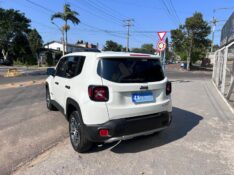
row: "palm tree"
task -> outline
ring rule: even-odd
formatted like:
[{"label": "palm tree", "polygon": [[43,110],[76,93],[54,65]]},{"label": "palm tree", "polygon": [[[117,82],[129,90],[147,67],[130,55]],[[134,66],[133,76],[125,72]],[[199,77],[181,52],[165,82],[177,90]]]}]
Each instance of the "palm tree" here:
[{"label": "palm tree", "polygon": [[79,24],[80,22],[79,18],[77,16],[79,15],[78,12],[71,10],[70,6],[69,4],[65,4],[64,7],[63,12],[58,12],[54,14],[51,16],[51,20],[55,19],[53,18],[58,18],[62,19],[65,23],[63,27],[63,29],[65,32],[65,46],[66,46],[65,50],[67,51],[67,32],[70,28],[69,24],[68,26],[68,21],[70,21],[74,24]]}]

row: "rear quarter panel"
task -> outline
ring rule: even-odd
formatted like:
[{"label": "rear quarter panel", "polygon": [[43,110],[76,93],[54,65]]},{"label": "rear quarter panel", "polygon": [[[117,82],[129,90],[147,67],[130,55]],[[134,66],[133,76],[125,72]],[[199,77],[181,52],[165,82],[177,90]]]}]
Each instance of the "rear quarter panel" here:
[{"label": "rear quarter panel", "polygon": [[105,102],[95,102],[91,100],[90,99],[88,93],[88,87],[91,85],[102,85],[102,81],[101,77],[97,75],[97,69],[98,59],[94,57],[86,57],[81,74],[73,78],[70,82],[72,82],[70,86],[71,86],[71,91],[68,93],[67,98],[69,98],[69,97],[73,99],[79,104],[84,124],[88,125],[97,124],[101,124],[107,122],[109,119],[107,108]]}]

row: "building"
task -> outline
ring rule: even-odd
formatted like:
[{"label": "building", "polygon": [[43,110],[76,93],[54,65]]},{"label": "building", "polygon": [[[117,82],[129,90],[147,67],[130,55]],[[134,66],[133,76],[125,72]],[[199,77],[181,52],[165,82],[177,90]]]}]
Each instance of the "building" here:
[{"label": "building", "polygon": [[[77,44],[69,44],[68,42],[67,47],[67,53],[78,51],[81,49],[86,48],[90,48],[97,49],[97,45],[86,43],[88,42],[78,41]],[[63,43],[59,41],[53,41],[49,42],[45,44],[44,43],[44,48],[49,49],[51,49],[63,52]]]}]

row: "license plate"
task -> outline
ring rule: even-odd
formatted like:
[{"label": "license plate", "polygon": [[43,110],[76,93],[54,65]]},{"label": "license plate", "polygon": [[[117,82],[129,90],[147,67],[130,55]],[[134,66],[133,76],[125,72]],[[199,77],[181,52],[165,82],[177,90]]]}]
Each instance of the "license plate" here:
[{"label": "license plate", "polygon": [[132,96],[132,101],[135,103],[140,103],[149,102],[153,102],[154,100],[153,93],[149,91],[145,92],[141,92],[133,93]]}]

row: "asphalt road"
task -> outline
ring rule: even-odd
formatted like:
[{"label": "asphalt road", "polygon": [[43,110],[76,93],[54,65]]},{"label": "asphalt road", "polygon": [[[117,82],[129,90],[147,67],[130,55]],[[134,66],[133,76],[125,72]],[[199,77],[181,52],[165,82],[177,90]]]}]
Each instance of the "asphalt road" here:
[{"label": "asphalt road", "polygon": [[212,75],[212,72],[208,71],[195,71],[187,72],[171,70],[166,70],[166,75],[169,79],[170,80],[192,80],[211,79]]},{"label": "asphalt road", "polygon": [[44,79],[46,79],[47,75],[30,75],[26,76],[12,77],[0,77],[0,85],[4,84],[13,83],[18,83],[28,81],[34,81]]},{"label": "asphalt road", "polygon": [[[66,138],[68,137],[68,124],[64,117],[58,112],[49,112],[46,108],[45,100],[44,96],[45,92],[43,85],[38,85],[13,89],[4,90],[0,90],[0,136],[1,140],[0,145],[0,174],[8,174],[18,166],[24,163],[45,151],[59,142],[63,141],[60,149],[55,147],[54,153],[61,152],[57,158],[53,157],[54,161],[57,161],[58,174],[73,174],[78,171],[84,174],[95,174],[95,169],[99,168],[98,174],[111,174],[111,170],[106,171],[102,171],[100,167],[105,166],[104,170],[109,167],[108,162],[110,163],[110,167],[115,166],[114,174],[120,174],[133,170],[131,174],[154,174],[160,172],[159,174],[171,174],[174,170],[176,175],[182,172],[192,172],[189,174],[196,174],[196,169],[204,168],[201,174],[210,173],[219,174],[223,171],[225,175],[231,173],[230,168],[233,165],[226,152],[222,152],[222,143],[218,142],[218,146],[217,150],[210,149],[214,154],[209,153],[209,149],[220,140],[226,139],[224,143],[228,142],[228,146],[224,144],[223,149],[230,149],[230,140],[233,136],[233,130],[228,128],[232,126],[232,119],[229,114],[222,115],[224,109],[219,107],[220,103],[223,106],[222,102],[217,103],[218,97],[215,101],[209,91],[210,84],[206,85],[211,76],[211,73],[203,72],[192,72],[186,73],[175,71],[167,71],[168,78],[173,82],[173,101],[174,107],[173,109],[174,121],[171,128],[158,136],[151,136],[140,139],[136,139],[124,142],[117,146],[112,144],[108,144],[103,147],[94,149],[90,154],[82,155],[76,153],[72,150],[69,142]],[[26,174],[57,174],[55,167],[48,168],[49,164],[47,165],[42,165],[46,171],[36,172],[30,171]],[[24,174],[27,170],[22,169],[18,174]],[[192,96],[187,96],[186,92],[191,91]],[[66,163],[63,162],[70,157],[71,155],[71,160]],[[62,154],[66,154],[61,160],[58,158]],[[201,94],[197,94],[196,89],[200,89]],[[72,170],[65,169],[73,167],[76,167]],[[52,153],[44,153],[48,156]],[[39,162],[43,162],[41,156]],[[194,163],[194,161],[201,161],[198,163]],[[149,165],[144,165],[145,161]],[[200,98],[201,102],[196,99]],[[201,88],[198,84],[202,84]],[[201,150],[205,147],[205,151]],[[90,166],[95,164],[95,167]],[[58,163],[64,163],[63,165]]]},{"label": "asphalt road", "polygon": [[0,136],[1,140],[0,145],[0,174],[2,175],[9,174],[16,166],[29,160],[60,141],[62,141],[68,134],[68,128],[67,123],[64,117],[58,112],[49,112],[46,107],[45,100],[45,94],[44,85],[36,85],[34,86],[27,87],[8,89],[4,90],[0,90]]}]

